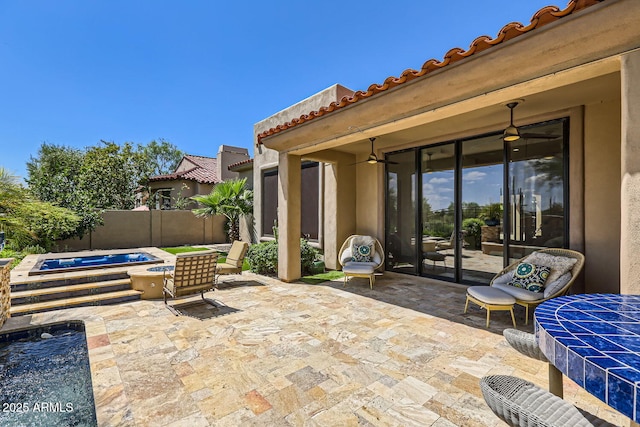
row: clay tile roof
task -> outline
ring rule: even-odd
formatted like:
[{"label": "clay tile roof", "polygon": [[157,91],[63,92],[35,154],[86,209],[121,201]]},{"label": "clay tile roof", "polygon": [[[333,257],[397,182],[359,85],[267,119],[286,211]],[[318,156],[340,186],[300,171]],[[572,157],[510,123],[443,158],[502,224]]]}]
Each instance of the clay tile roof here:
[{"label": "clay tile roof", "polygon": [[425,62],[420,70],[407,69],[398,77],[390,76],[381,84],[371,84],[366,91],[357,91],[351,96],[345,96],[338,102],[332,102],[329,106],[321,108],[265,131],[257,135],[257,143],[262,144],[261,139],[306,122],[333,112],[364,99],[368,98],[440,69],[497,45],[529,32],[586,8],[606,0],[570,0],[566,8],[562,10],[555,6],[546,6],[536,12],[531,19],[530,24],[526,26],[517,22],[513,22],[506,25],[501,29],[496,38],[491,38],[487,36],[481,36],[475,39],[466,51],[460,48],[450,49],[445,55],[442,61],[431,59]]},{"label": "clay tile roof", "polygon": [[186,155],[182,158],[189,161],[196,166],[189,169],[169,174],[154,176],[149,178],[150,181],[164,181],[181,179],[195,181],[199,183],[212,184],[220,182],[217,176],[216,168],[217,164],[217,159],[209,157],[190,155]]},{"label": "clay tile roof", "polygon": [[229,165],[228,168],[229,170],[233,170],[241,166],[251,164],[253,163],[254,159],[247,159]]}]

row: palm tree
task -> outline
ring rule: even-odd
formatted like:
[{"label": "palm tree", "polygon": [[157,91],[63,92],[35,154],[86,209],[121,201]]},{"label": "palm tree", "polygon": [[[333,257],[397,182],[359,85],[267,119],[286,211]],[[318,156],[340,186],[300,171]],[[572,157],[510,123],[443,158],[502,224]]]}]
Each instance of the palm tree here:
[{"label": "palm tree", "polygon": [[246,189],[246,178],[242,179],[234,179],[217,184],[209,195],[197,195],[190,198],[203,206],[192,210],[198,216],[210,216],[218,214],[224,215],[228,219],[229,227],[229,237],[232,242],[239,239],[239,217],[253,213],[253,191]]}]

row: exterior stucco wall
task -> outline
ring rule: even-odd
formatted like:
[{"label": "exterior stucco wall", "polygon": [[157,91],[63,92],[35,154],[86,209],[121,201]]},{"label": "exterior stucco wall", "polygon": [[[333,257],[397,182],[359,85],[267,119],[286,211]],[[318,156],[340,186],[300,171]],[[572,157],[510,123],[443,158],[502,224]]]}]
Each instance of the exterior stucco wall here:
[{"label": "exterior stucco wall", "polygon": [[[257,135],[262,132],[283,123],[306,114],[310,111],[318,109],[340,99],[345,96],[353,94],[353,91],[339,85],[334,85],[310,97],[259,122],[254,125],[254,142],[257,142]],[[269,240],[261,235],[262,225],[262,178],[263,172],[278,167],[279,158],[277,151],[269,149],[262,145],[258,146],[254,145],[254,169],[253,177],[254,199],[254,223],[257,240]],[[328,210],[328,206],[325,204],[324,215],[320,215],[321,218],[328,215],[335,216],[335,211]],[[323,225],[326,231],[327,224],[326,220]]]},{"label": "exterior stucco wall", "polygon": [[620,105],[618,101],[585,106],[584,125],[585,150],[584,175],[585,205],[584,209],[585,221],[585,265],[584,269],[585,285],[585,293],[604,292],[618,293],[620,277],[620,219],[621,215],[620,194],[620,164],[621,160],[620,139]]},{"label": "exterior stucco wall", "polygon": [[218,179],[224,181],[236,178],[239,176],[238,172],[228,170],[229,165],[249,159],[248,149],[244,148],[230,146],[224,145],[220,145],[217,157],[217,163],[216,163]]},{"label": "exterior stucco wall", "polygon": [[[188,198],[197,195],[209,194],[213,188],[213,184],[206,184],[188,180],[174,180],[170,181],[155,181],[149,184],[152,196],[159,190],[171,189],[171,207],[175,207],[176,201],[179,197]],[[196,203],[192,202],[186,207],[191,208],[196,208]],[[155,209],[155,201],[150,208]]]},{"label": "exterior stucco wall", "polygon": [[224,224],[226,220],[224,216],[217,216],[205,218],[198,218],[191,211],[177,210],[153,210],[149,211],[107,211],[103,212],[104,224],[81,239],[69,239],[57,242],[58,251],[100,249],[113,249],[152,246],[174,246],[194,244],[204,244],[223,243],[227,240],[224,231]]}]

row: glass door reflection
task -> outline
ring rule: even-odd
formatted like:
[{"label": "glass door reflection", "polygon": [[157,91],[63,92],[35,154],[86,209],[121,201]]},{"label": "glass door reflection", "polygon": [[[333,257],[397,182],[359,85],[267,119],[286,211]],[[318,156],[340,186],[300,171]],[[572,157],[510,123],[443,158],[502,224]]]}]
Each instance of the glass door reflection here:
[{"label": "glass door reflection", "polygon": [[437,276],[453,280],[455,276],[454,232],[455,224],[455,143],[451,143],[422,149],[420,153],[421,164],[422,202],[421,206],[422,220],[422,243],[421,247],[422,275]]},{"label": "glass door reflection", "polygon": [[418,254],[416,250],[416,221],[415,217],[416,207],[416,164],[414,151],[407,151],[386,156],[388,160],[396,163],[387,165],[387,198],[386,255],[387,270],[414,274],[418,274]]},{"label": "glass door reflection", "polygon": [[502,219],[503,209],[504,152],[502,138],[496,134],[483,137],[462,141],[461,228],[461,280],[469,282],[488,283],[494,275],[503,269],[503,234]]}]

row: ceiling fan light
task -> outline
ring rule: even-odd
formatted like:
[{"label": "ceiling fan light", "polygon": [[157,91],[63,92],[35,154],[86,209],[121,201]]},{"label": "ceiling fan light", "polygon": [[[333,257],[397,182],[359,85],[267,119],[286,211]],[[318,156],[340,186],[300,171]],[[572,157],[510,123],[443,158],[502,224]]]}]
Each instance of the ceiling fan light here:
[{"label": "ceiling fan light", "polygon": [[516,141],[521,138],[521,136],[518,129],[514,125],[510,125],[504,130],[503,139],[503,140],[507,142],[511,142]]},{"label": "ceiling fan light", "polygon": [[370,155],[367,160],[367,163],[372,164],[376,164],[378,161],[376,157]]}]

